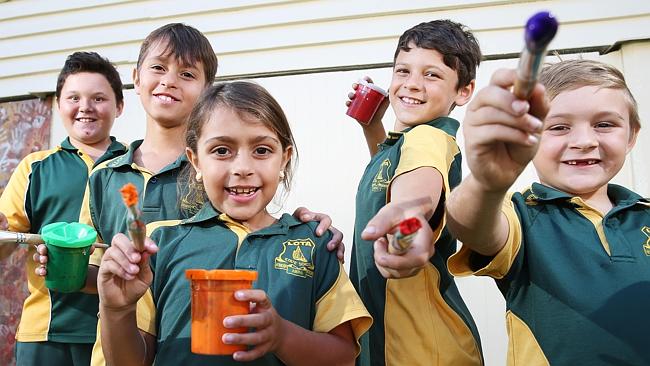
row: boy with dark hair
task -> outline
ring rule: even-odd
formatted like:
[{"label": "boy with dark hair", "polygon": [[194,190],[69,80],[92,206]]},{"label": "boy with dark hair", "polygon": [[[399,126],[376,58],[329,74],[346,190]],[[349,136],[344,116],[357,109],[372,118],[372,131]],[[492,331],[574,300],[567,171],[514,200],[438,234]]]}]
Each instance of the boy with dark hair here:
[{"label": "boy with dark hair", "polygon": [[[127,148],[109,135],[115,118],[121,114],[123,107],[122,85],[118,71],[108,60],[93,52],[75,52],[68,57],[58,77],[56,91],[56,99],[60,115],[68,136],[60,145],[53,149],[32,153],[22,160],[12,175],[8,184],[0,199],[0,212],[6,216],[10,231],[39,233],[42,227],[53,222],[74,222],[78,220],[89,172],[94,166],[124,153]],[[92,347],[95,340],[98,306],[98,296],[79,292],[67,293],[50,292],[45,286],[44,279],[37,275],[35,262],[28,260],[26,267],[29,295],[24,304],[19,328],[17,332],[16,360],[18,365],[80,365],[89,364]],[[11,245],[1,245],[0,258],[8,256],[16,247]],[[36,256],[34,248],[30,247],[29,254]]]},{"label": "boy with dark hair", "polygon": [[[599,364],[640,365],[650,364],[650,353],[645,341],[650,324],[646,313],[650,305],[650,252],[648,244],[650,220],[650,203],[636,193],[610,182],[623,166],[626,156],[634,146],[640,127],[636,103],[620,71],[604,63],[586,60],[568,60],[543,68],[539,79],[548,92],[538,85],[529,101],[517,100],[509,91],[515,80],[515,70],[499,70],[492,77],[491,84],[480,92],[468,109],[465,120],[465,140],[471,173],[452,194],[447,203],[449,227],[463,243],[463,248],[449,260],[449,270],[458,275],[486,275],[494,278],[506,301],[506,319],[509,336],[508,365],[595,365]],[[532,159],[540,181],[519,193],[507,194],[508,189]]]},{"label": "boy with dark hair", "polygon": [[[461,179],[460,151],[454,138],[460,123],[447,116],[454,107],[468,102],[473,93],[475,73],[481,59],[480,48],[472,33],[462,25],[448,20],[437,20],[418,25],[408,30],[400,37],[395,55],[389,99],[396,116],[394,129],[380,145],[375,144],[385,137],[380,113],[363,129],[372,156],[359,185],[357,195],[355,232],[350,276],[375,321],[369,332],[362,339],[362,352],[357,362],[362,365],[427,365],[434,364],[479,365],[482,361],[478,331],[447,269],[446,260],[455,251],[456,241],[445,231],[444,200]],[[402,213],[404,218],[416,216],[432,236],[429,242],[416,241],[403,256],[388,254],[386,237],[365,227],[384,206],[411,203]]]}]

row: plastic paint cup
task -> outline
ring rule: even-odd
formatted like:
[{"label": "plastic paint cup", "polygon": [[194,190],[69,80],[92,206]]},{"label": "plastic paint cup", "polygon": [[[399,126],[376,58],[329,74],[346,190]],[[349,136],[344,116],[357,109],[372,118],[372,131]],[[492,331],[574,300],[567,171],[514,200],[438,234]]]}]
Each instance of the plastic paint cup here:
[{"label": "plastic paint cup", "polygon": [[346,114],[361,123],[368,124],[385,98],[388,96],[387,92],[372,83],[369,83],[363,79],[358,81],[358,86],[355,93],[355,96],[352,100]]},{"label": "plastic paint cup", "polygon": [[215,270],[187,269],[186,276],[191,282],[191,352],[199,354],[216,355],[230,355],[237,351],[243,351],[247,350],[247,345],[232,345],[223,343],[222,338],[225,333],[245,333],[249,330],[245,327],[241,328],[224,328],[223,321],[226,316],[249,314],[249,303],[236,300],[234,294],[236,290],[251,289],[253,281],[257,279],[257,271],[235,270]]},{"label": "plastic paint cup", "polygon": [[63,292],[75,292],[80,290],[85,285],[92,244],[96,241],[97,233],[91,226],[79,223],[73,223],[57,222],[46,225],[42,228],[41,233],[43,240],[46,244],[48,252],[47,274],[45,280],[46,287],[52,290]]}]

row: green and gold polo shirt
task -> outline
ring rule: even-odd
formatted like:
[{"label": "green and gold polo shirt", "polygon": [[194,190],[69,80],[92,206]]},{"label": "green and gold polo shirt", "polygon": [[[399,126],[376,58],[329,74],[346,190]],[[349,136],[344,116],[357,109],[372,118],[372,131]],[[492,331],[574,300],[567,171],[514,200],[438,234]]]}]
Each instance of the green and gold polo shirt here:
[{"label": "green and gold polo shirt", "polygon": [[[42,227],[52,222],[74,222],[78,220],[88,176],[95,165],[125,153],[126,147],[111,137],[111,143],[105,153],[95,162],[87,154],[73,146],[67,137],[57,148],[30,154],[21,161],[13,173],[0,199],[0,211],[7,216],[10,231],[39,233]],[[35,274],[36,263],[31,259],[36,250],[30,245],[26,267],[29,295],[25,301],[16,337],[19,342],[37,342],[48,341],[74,343],[94,343],[98,306],[98,296],[81,293],[59,293],[46,288],[44,278]]]},{"label": "green and gold polo shirt", "polygon": [[[137,165],[133,160],[134,153],[143,141],[139,140],[132,143],[127,153],[119,157],[98,165],[92,172],[88,181],[87,196],[83,206],[79,221],[91,225],[96,228],[99,240],[109,244],[116,233],[127,233],[126,219],[127,209],[123,202],[120,190],[126,183],[133,183],[137,188],[139,196],[138,208],[142,211],[142,218],[146,224],[155,221],[184,218],[180,207],[180,199],[177,182],[179,174],[188,162],[185,154],[180,155],[178,159],[155,174],[144,168]],[[91,259],[92,264],[99,265],[103,251],[95,250]]]},{"label": "green and gold polo shirt", "polygon": [[[259,231],[249,232],[246,227],[215,211],[211,204],[207,203],[196,216],[179,223],[169,222],[149,224],[148,229],[161,225],[158,229],[153,230],[151,237],[159,246],[159,252],[150,259],[154,275],[151,292],[155,309],[138,306],[138,324],[141,329],[157,336],[156,365],[197,365],[212,362],[222,365],[241,365],[229,356],[207,356],[190,353],[190,326],[191,320],[190,283],[185,276],[186,269],[233,269],[254,270],[258,272],[258,279],[252,287],[265,290],[278,314],[284,318],[304,328],[319,332],[328,332],[341,324],[350,321],[357,340],[369,327],[372,321],[334,252],[329,252],[326,247],[331,235],[315,236],[316,223],[302,223],[286,213],[274,224]],[[267,354],[250,365],[282,365],[281,361],[272,354]]]},{"label": "green and gold polo shirt", "polygon": [[[461,154],[454,138],[460,123],[450,118],[443,117],[398,133],[390,132],[387,139],[379,146],[379,150],[372,158],[361,179],[356,196],[356,218],[351,267],[351,278],[375,322],[368,333],[362,339],[362,351],[357,363],[361,365],[480,365],[482,361],[478,331],[470,314],[460,295],[453,278],[448,272],[446,263],[449,256],[456,251],[456,240],[445,230],[444,199],[461,180]],[[444,185],[440,202],[429,223],[436,236],[435,253],[426,267],[415,276],[403,279],[385,279],[375,267],[373,243],[362,239],[361,233],[369,221],[390,199],[390,185],[395,178],[421,167],[432,167],[441,173]]]},{"label": "green and gold polo shirt", "polygon": [[509,336],[508,365],[650,365],[650,349],[647,344],[650,318],[646,316],[650,307],[650,202],[624,187],[612,184],[608,185],[608,195],[615,207],[604,216],[579,198],[537,183],[522,192],[513,194],[504,204],[503,211],[507,217],[510,231],[505,247],[494,257],[484,257],[464,247],[449,260],[449,267],[452,273],[463,275],[486,275],[494,278],[506,301],[506,320]]}]

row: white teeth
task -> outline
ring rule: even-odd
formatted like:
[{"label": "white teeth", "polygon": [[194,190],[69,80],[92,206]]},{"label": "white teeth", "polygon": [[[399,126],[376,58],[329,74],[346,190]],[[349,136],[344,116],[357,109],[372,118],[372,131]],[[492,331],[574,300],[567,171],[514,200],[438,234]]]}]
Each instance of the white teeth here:
[{"label": "white teeth", "polygon": [[407,104],[422,104],[422,102],[416,99],[406,97],[402,97],[401,100]]},{"label": "white teeth", "polygon": [[89,123],[94,121],[94,119],[88,118],[77,118],[77,121],[84,123]]},{"label": "white teeth", "polygon": [[[597,164],[598,161],[596,160],[587,160],[586,162],[585,160],[586,165],[590,165]],[[566,163],[569,165],[576,165],[578,164],[577,161],[567,161]]]},{"label": "white teeth", "polygon": [[156,97],[160,99],[165,102],[172,102],[174,99],[172,97],[164,95],[157,95]]},{"label": "white teeth", "polygon": [[257,188],[229,188],[228,190],[232,193],[234,193],[238,195],[242,194],[245,195],[249,195],[257,191]]}]

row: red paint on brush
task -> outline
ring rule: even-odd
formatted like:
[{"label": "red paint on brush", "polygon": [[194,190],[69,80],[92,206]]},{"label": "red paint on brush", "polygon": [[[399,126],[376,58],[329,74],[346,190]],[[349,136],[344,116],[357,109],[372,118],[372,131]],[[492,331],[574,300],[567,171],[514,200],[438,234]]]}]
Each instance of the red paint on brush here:
[{"label": "red paint on brush", "polygon": [[414,233],[421,228],[422,225],[418,219],[414,217],[403,220],[399,225],[399,230],[402,235],[406,236]]}]

